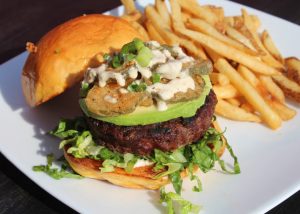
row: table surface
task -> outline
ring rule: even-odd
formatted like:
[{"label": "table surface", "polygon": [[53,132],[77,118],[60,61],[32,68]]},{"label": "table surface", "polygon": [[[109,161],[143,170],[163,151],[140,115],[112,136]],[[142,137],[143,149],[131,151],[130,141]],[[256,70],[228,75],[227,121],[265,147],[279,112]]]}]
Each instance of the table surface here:
[{"label": "table surface", "polygon": [[[24,44],[28,41],[36,42],[44,34],[56,25],[76,16],[83,14],[96,13],[101,13],[120,5],[119,0],[54,0],[48,1],[28,0],[24,1],[18,0],[0,0],[0,60],[0,64],[17,55],[24,51]],[[15,167],[0,153],[0,213],[34,213],[38,211],[41,213],[74,213],[74,211],[50,195],[30,180]],[[256,0],[236,0],[233,2],[238,2],[280,17],[300,25],[300,5],[298,0],[290,0],[280,1],[266,0],[262,1]],[[300,190],[297,193],[267,213],[273,214],[276,213],[300,213]]]}]

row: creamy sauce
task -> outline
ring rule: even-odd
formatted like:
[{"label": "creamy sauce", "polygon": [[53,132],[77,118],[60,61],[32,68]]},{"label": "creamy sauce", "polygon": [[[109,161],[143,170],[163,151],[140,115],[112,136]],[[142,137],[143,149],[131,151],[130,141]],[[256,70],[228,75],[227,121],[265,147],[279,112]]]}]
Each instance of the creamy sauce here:
[{"label": "creamy sauce", "polygon": [[152,85],[148,86],[146,90],[150,93],[157,95],[159,98],[166,101],[170,99],[178,92],[183,92],[183,93],[187,92],[188,89],[190,89],[194,90],[195,88],[195,84],[193,79],[189,76],[185,76],[185,77],[173,79],[169,83],[165,84],[161,83],[156,83]]},{"label": "creamy sauce", "polygon": [[115,104],[117,103],[117,99],[109,95],[106,95],[104,98],[105,101],[110,103]]},{"label": "creamy sauce", "polygon": [[167,103],[166,102],[161,100],[162,99],[156,99],[157,105],[158,112],[159,111],[164,111],[168,109]]},{"label": "creamy sauce", "polygon": [[153,164],[153,162],[150,162],[152,161],[142,159],[138,159],[138,160],[134,166],[134,168],[139,167],[148,166]]},{"label": "creamy sauce", "polygon": [[138,70],[135,66],[131,66],[128,70],[128,74],[131,79],[136,79],[138,75]]},{"label": "creamy sauce", "polygon": [[173,60],[171,60],[166,63],[159,66],[156,71],[158,73],[161,75],[161,78],[166,78],[171,80],[177,78],[179,75],[182,69],[182,63],[179,61]]}]

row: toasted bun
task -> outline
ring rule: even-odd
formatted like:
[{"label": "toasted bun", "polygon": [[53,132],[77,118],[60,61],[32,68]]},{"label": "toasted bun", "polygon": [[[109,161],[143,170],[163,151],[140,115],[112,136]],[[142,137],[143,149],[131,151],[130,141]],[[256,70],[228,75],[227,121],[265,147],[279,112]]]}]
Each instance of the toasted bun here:
[{"label": "toasted bun", "polygon": [[[149,166],[137,167],[133,169],[131,173],[127,173],[124,169],[120,168],[115,168],[115,172],[108,172],[102,173],[99,169],[101,166],[101,161],[85,158],[77,158],[67,153],[64,149],[64,154],[65,158],[73,169],[76,172],[84,177],[86,177],[101,180],[105,180],[119,186],[130,188],[145,189],[150,189],[154,190],[159,188],[171,182],[166,178],[156,179],[152,179],[157,173],[153,172],[152,169],[153,166]],[[217,156],[221,156],[225,150],[226,144],[224,143]],[[185,177],[188,175],[185,170],[181,175],[181,177]]]},{"label": "toasted bun", "polygon": [[23,91],[27,101],[32,107],[40,104],[63,92],[67,88],[71,87],[75,83],[82,79],[85,70],[89,67],[98,66],[102,60],[102,54],[110,52],[121,48],[124,44],[129,42],[136,38],[142,38],[138,32],[127,22],[119,18],[108,16],[95,14],[82,16],[63,23],[50,31],[38,42],[36,51],[30,53],[24,66],[21,79]]}]

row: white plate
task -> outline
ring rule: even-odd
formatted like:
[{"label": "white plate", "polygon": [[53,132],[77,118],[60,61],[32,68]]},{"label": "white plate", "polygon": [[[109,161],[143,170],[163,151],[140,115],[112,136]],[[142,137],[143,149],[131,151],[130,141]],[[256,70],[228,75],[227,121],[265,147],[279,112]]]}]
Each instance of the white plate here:
[{"label": "white plate", "polygon": [[[68,118],[80,114],[76,99],[77,93],[76,89],[67,92],[63,95],[33,110],[27,106],[23,97],[20,84],[20,73],[27,54],[23,53],[0,66],[0,85],[1,139],[0,144],[1,152],[18,168],[41,187],[61,201],[79,212],[92,213],[116,213],[120,212],[131,213],[160,213],[162,209],[159,202],[159,194],[155,191],[135,190],[118,187],[110,184],[89,179],[78,180],[70,179],[55,180],[42,173],[32,172],[32,165],[45,164],[45,155],[53,151],[59,157],[57,140],[45,135],[47,131],[53,128],[61,117]],[[227,127],[226,136],[238,155],[242,171],[240,175],[226,175],[214,170],[202,176],[204,192],[198,193],[190,191],[192,184],[185,180],[183,196],[195,203],[203,206],[203,211],[209,213],[262,213],[272,208],[300,189],[300,172],[299,168],[300,158],[300,135],[299,131],[300,123],[300,113],[298,108],[298,116],[291,121],[285,122],[279,130],[273,131],[263,125],[220,120],[223,127]],[[249,12],[259,15],[264,27],[267,28],[284,56],[300,56],[300,43],[296,40],[300,38],[300,26],[249,8]],[[208,3],[219,5],[224,7],[227,15],[239,14],[241,6],[232,2],[215,0]],[[138,1],[142,8],[149,1]],[[231,161],[227,153],[224,160]],[[113,10],[113,14],[118,14],[118,10]],[[209,2],[203,0],[202,3]]]}]

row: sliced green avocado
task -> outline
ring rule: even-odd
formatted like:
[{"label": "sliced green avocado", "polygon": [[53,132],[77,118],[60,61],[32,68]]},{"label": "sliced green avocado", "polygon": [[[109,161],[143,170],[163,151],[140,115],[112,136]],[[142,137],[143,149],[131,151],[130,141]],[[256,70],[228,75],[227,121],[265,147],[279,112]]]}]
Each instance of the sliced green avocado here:
[{"label": "sliced green avocado", "polygon": [[212,86],[208,75],[202,75],[205,82],[205,86],[201,95],[199,98],[189,101],[176,103],[172,104],[168,104],[168,109],[165,111],[158,111],[155,106],[147,107],[140,107],[142,106],[137,107],[135,111],[131,113],[117,116],[106,117],[97,115],[88,111],[84,99],[80,99],[79,102],[82,109],[87,116],[100,120],[122,126],[145,125],[161,122],[167,121],[175,118],[182,117],[187,118],[185,117],[190,117],[194,116],[198,108],[202,106],[205,102],[206,97],[209,93]]}]

